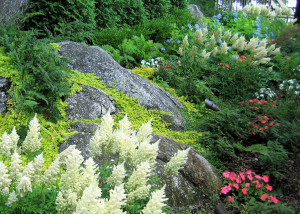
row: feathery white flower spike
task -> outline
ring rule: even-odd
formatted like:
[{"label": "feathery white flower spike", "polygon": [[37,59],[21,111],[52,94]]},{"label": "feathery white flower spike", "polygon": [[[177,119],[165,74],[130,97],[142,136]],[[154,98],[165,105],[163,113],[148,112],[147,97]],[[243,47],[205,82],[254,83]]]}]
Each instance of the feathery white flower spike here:
[{"label": "feathery white flower spike", "polygon": [[22,145],[22,150],[23,148],[24,153],[29,154],[29,153],[33,153],[39,150],[41,146],[41,140],[39,137],[40,131],[39,133],[40,127],[40,125],[37,118],[37,114],[35,114],[34,118],[30,121],[29,126],[29,130],[25,139]]},{"label": "feathery white flower spike", "polygon": [[188,149],[184,150],[178,150],[178,151],[170,160],[164,167],[166,171],[169,175],[176,175],[178,174],[178,170],[182,169],[184,164],[185,164],[188,158],[188,156],[187,156],[190,149],[189,147]]},{"label": "feathery white flower spike", "polygon": [[0,163],[0,192],[4,195],[8,195],[9,193],[9,187],[11,183],[11,182],[13,180],[9,179],[9,176],[8,171],[6,166],[3,162],[2,160]]},{"label": "feathery white flower spike", "polygon": [[165,185],[163,188],[154,192],[152,192],[151,197],[149,201],[145,207],[142,211],[143,214],[158,214],[162,213],[162,208],[167,205],[164,202],[168,200],[165,196]]},{"label": "feathery white flower spike", "polygon": [[124,165],[125,162],[122,163],[113,167],[112,173],[110,177],[107,180],[108,183],[112,185],[120,185],[122,184],[124,179],[126,175],[126,171]]}]

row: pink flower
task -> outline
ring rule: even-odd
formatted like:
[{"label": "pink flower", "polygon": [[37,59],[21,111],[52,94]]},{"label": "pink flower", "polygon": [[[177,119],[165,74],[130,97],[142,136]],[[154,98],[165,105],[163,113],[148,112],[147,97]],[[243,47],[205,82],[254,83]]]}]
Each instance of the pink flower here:
[{"label": "pink flower", "polygon": [[266,126],[263,128],[267,129],[270,127]]},{"label": "pink flower", "polygon": [[250,183],[245,183],[245,186],[248,187],[250,186]]},{"label": "pink flower", "polygon": [[244,55],[242,55],[241,58],[244,59],[247,57]]},{"label": "pink flower", "polygon": [[272,126],[274,125],[274,122],[270,122],[269,125]]},{"label": "pink flower", "polygon": [[263,201],[267,201],[265,200],[269,198],[269,195],[265,194],[262,194],[261,197],[262,202]]},{"label": "pink flower", "polygon": [[228,185],[221,188],[221,193],[226,195],[229,191],[230,193],[231,188],[230,185]]},{"label": "pink flower", "polygon": [[237,189],[239,189],[239,187],[238,183],[234,183],[233,186],[234,187]]},{"label": "pink flower", "polygon": [[251,170],[247,170],[246,173],[247,175],[251,175],[253,172]]},{"label": "pink flower", "polygon": [[228,178],[230,173],[229,171],[224,171],[222,175],[224,176],[222,177]]},{"label": "pink flower", "polygon": [[252,179],[254,178],[250,175],[247,176],[250,181],[254,180]]},{"label": "pink flower", "polygon": [[245,173],[241,172],[239,174],[242,180],[245,180]]},{"label": "pink flower", "polygon": [[264,131],[264,128],[262,127],[258,129],[261,131]]},{"label": "pink flower", "polygon": [[253,128],[258,128],[260,126],[256,124],[256,125],[253,126]]},{"label": "pink flower", "polygon": [[259,182],[260,181],[256,180],[252,182],[255,183],[256,183],[256,189],[260,188],[261,187]]},{"label": "pink flower", "polygon": [[271,199],[274,204],[275,202],[275,204],[279,202],[279,200],[275,197],[277,196],[270,196]]},{"label": "pink flower", "polygon": [[258,175],[253,176],[258,179],[261,179],[261,177],[262,176]]},{"label": "pink flower", "polygon": [[256,133],[254,132],[251,133],[254,135],[256,135]]},{"label": "pink flower", "polygon": [[266,186],[266,188],[267,190],[272,191],[272,185],[271,187],[268,183]]},{"label": "pink flower", "polygon": [[230,172],[229,179],[232,181],[234,181],[236,176],[237,175],[233,172]]},{"label": "pink flower", "polygon": [[240,177],[239,176],[235,179],[237,183],[242,183],[242,181]]},{"label": "pink flower", "polygon": [[247,101],[250,102],[250,103],[254,101],[252,100]]},{"label": "pink flower", "polygon": [[262,123],[263,124],[264,124],[268,121],[265,120],[260,122]]},{"label": "pink flower", "polygon": [[228,196],[228,201],[230,202],[234,201],[234,198],[232,196]]},{"label": "pink flower", "polygon": [[269,181],[269,176],[267,175],[263,175],[261,179],[265,182],[268,183]]},{"label": "pink flower", "polygon": [[229,65],[224,65],[228,68],[229,68]]},{"label": "pink flower", "polygon": [[242,191],[245,196],[247,193],[247,188],[243,188]]}]

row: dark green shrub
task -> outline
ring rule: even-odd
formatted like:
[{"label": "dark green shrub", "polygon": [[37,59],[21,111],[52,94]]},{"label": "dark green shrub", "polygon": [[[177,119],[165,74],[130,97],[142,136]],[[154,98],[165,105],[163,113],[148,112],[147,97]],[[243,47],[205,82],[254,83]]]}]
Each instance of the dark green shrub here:
[{"label": "dark green shrub", "polygon": [[[24,28],[28,30],[29,29],[38,29],[42,36],[50,35],[67,34],[68,32],[73,33],[77,33],[83,30],[88,32],[92,32],[96,27],[95,16],[95,2],[90,0],[69,0],[65,1],[59,0],[50,1],[44,0],[39,0],[37,1],[31,1],[26,11],[26,16],[24,19]],[[67,25],[69,28],[73,28],[71,32],[67,29],[65,33],[63,31]],[[88,40],[92,40],[92,38],[79,38],[80,41]],[[72,34],[69,36],[72,37]]]},{"label": "dark green shrub", "polygon": [[144,21],[146,18],[144,5],[142,0],[108,0],[110,1],[104,0],[96,0],[96,18],[97,26],[103,28],[108,28],[119,27],[125,25],[134,25]]},{"label": "dark green shrub", "polygon": [[145,9],[146,9],[148,19],[152,19],[166,16],[169,12],[171,8],[171,1],[169,0],[143,0]]},{"label": "dark green shrub", "polygon": [[186,9],[188,5],[188,4],[187,0],[171,0],[171,2],[172,6],[177,7],[181,9]]}]

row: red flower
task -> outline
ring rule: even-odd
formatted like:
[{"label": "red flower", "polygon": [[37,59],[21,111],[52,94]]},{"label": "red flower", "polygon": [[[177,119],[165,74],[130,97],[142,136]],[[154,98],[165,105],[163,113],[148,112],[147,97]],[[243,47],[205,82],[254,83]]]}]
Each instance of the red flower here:
[{"label": "red flower", "polygon": [[245,187],[249,187],[250,185],[250,183],[245,183]]},{"label": "red flower", "polygon": [[258,128],[260,126],[256,124],[256,125],[253,126],[253,128]]},{"label": "red flower", "polygon": [[273,126],[274,122],[270,122],[269,125],[272,126]]},{"label": "red flower", "polygon": [[269,195],[265,194],[262,194],[261,196],[261,200],[264,201],[266,201],[266,199],[270,198]]},{"label": "red flower", "polygon": [[230,173],[229,171],[224,171],[222,175],[224,176],[222,177],[228,178]]},{"label": "red flower", "polygon": [[271,187],[268,183],[266,186],[266,188],[267,190],[272,191],[272,185]]},{"label": "red flower", "polygon": [[269,176],[267,175],[263,175],[261,179],[265,182],[268,183],[269,181]]},{"label": "red flower", "polygon": [[232,196],[228,196],[228,201],[230,202],[234,201],[234,198]]},{"label": "red flower", "polygon": [[266,126],[263,128],[267,129],[270,127]]},{"label": "red flower", "polygon": [[242,191],[245,196],[247,193],[247,188],[243,188]]},{"label": "red flower", "polygon": [[264,124],[268,121],[265,120],[260,122],[262,123],[263,124]]},{"label": "red flower", "polygon": [[229,65],[224,65],[228,68],[229,68]]},{"label": "red flower", "polygon": [[242,55],[241,58],[244,59],[247,57],[244,55]]},{"label": "red flower", "polygon": [[277,196],[270,196],[271,199],[274,204],[275,202],[275,204],[279,202],[279,200],[275,197]]}]

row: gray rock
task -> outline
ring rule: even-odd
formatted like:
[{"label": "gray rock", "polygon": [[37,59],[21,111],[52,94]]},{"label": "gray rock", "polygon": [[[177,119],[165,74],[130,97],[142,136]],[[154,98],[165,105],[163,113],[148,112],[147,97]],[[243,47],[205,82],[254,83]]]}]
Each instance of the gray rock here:
[{"label": "gray rock", "polygon": [[202,18],[204,15],[201,11],[201,9],[199,5],[194,4],[190,4],[188,7],[189,10],[192,15],[197,19],[202,22],[203,22]]},{"label": "gray rock", "polygon": [[[160,139],[159,150],[156,162],[157,160],[156,168],[154,174],[159,176],[161,185],[166,184],[166,196],[168,199],[167,203],[175,212],[179,212],[183,210],[205,210],[205,205],[210,202],[212,195],[217,192],[217,187],[220,186],[220,180],[215,171],[206,159],[201,155],[192,149],[189,152],[187,162],[182,170],[180,170],[178,175],[174,176],[169,176],[164,169],[164,166],[177,151],[189,148],[189,146],[177,143],[171,138],[153,134],[152,137],[151,143],[153,143]],[[76,148],[82,152],[84,159],[88,159],[90,151],[89,141],[92,136],[91,132],[79,132],[71,137],[64,143],[60,147],[59,151],[61,152],[71,145],[76,145]],[[97,165],[102,165],[101,157],[96,160]],[[106,158],[113,161],[116,156],[111,156]],[[80,125],[87,126],[82,121]],[[94,125],[87,125],[94,127]]]},{"label": "gray rock", "polygon": [[180,130],[184,128],[185,124],[185,121],[179,109],[185,106],[173,96],[136,74],[122,67],[105,51],[99,47],[93,46],[89,46],[85,44],[73,42],[62,42],[57,44],[61,46],[60,56],[61,55],[71,60],[69,64],[69,68],[85,73],[95,73],[96,76],[100,77],[101,81],[108,85],[109,87],[113,87],[129,96],[137,99],[140,105],[144,106],[149,109],[155,109],[170,113],[172,115],[164,115],[163,119],[167,122],[172,124],[172,128],[176,130]]},{"label": "gray rock", "polygon": [[10,86],[10,84],[9,79],[8,79],[1,77],[0,78],[0,113],[2,113],[6,112],[6,102],[10,99],[10,95],[6,92],[9,90]]},{"label": "gray rock", "polygon": [[97,118],[101,118],[110,109],[112,113],[116,113],[117,109],[114,105],[112,100],[106,93],[99,89],[94,88],[87,86],[80,86],[83,88],[81,92],[71,96],[64,101],[69,103],[69,104],[66,108],[67,120],[74,120],[87,119],[92,120]]},{"label": "gray rock", "polygon": [[0,0],[0,22],[1,22],[7,18],[9,20],[14,16],[24,11],[29,4],[29,1],[31,0]]}]

